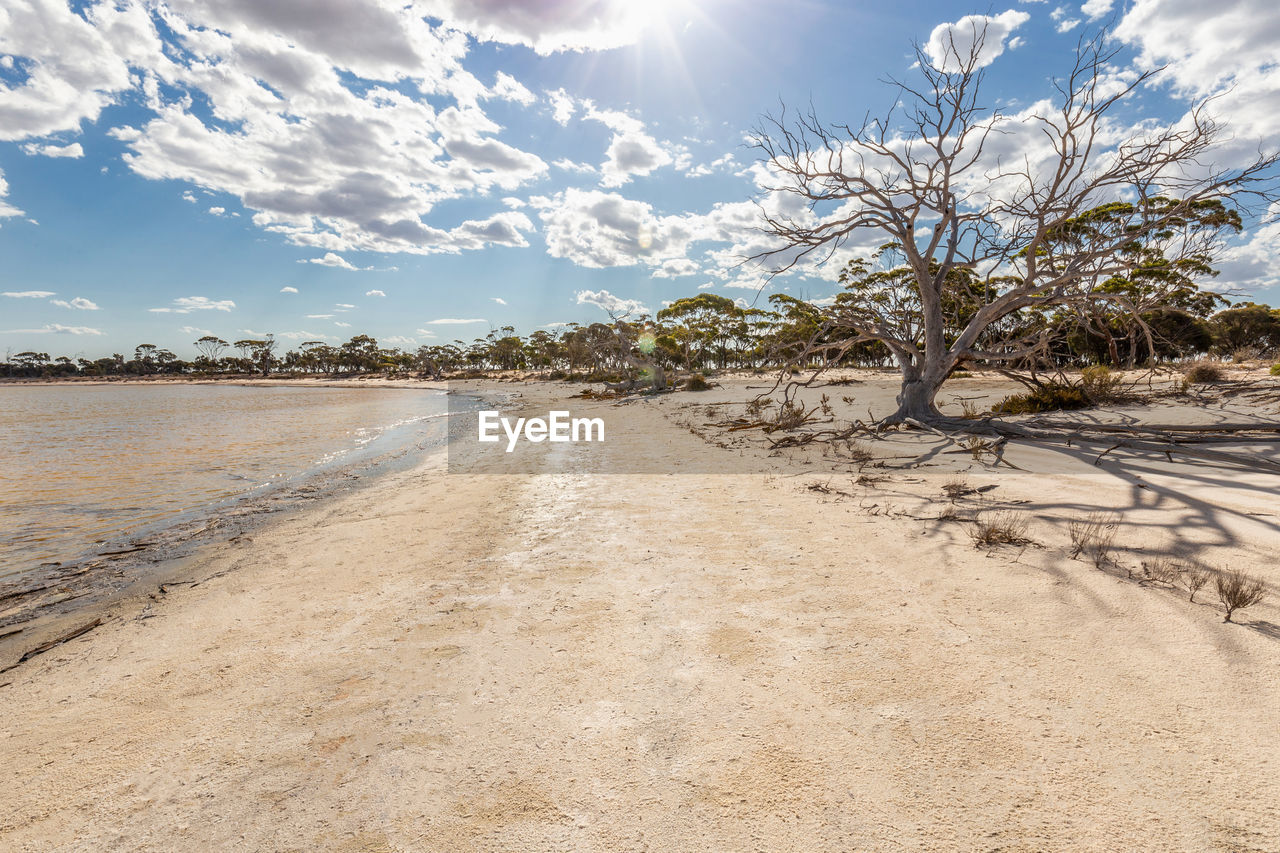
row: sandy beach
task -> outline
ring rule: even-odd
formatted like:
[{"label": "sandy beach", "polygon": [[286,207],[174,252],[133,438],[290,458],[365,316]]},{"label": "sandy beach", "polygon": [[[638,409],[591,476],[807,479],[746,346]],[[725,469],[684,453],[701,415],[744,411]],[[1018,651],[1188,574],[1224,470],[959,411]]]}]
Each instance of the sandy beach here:
[{"label": "sandy beach", "polygon": [[[1277,589],[1280,524],[1275,475],[1130,455],[1011,446],[1000,468],[917,433],[867,443],[876,461],[855,469],[816,450],[773,458],[757,439],[712,426],[714,403],[746,399],[741,384],[628,404],[572,400],[575,413],[612,412],[620,433],[599,446],[570,446],[545,473],[447,474],[444,455],[279,519],[184,563],[190,583],[112,605],[100,627],[5,672],[0,847],[15,850],[1201,850],[1280,850],[1280,599],[1274,595],[1225,624],[1211,585],[1195,596],[1141,578],[1141,560],[1168,553],[1220,568],[1242,567]],[[1070,558],[1068,521],[1099,507],[1122,513],[1114,568]],[[601,474],[601,456],[646,447],[713,468],[737,453],[745,473],[646,472]],[[995,510],[1015,511],[1030,524],[1023,544],[976,549],[969,520]],[[1263,417],[1268,411],[1232,400],[1211,406],[1163,402],[1140,413],[1144,419]],[[868,378],[848,388],[855,412],[892,395],[892,383]],[[528,384],[518,389],[530,411],[562,403],[568,386]],[[950,502],[942,487],[960,477],[975,491]]]}]

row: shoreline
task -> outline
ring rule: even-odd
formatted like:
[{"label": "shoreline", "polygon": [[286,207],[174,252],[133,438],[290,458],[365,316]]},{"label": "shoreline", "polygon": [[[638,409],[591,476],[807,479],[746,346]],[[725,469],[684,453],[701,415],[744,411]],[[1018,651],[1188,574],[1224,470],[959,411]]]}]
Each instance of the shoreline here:
[{"label": "shoreline", "polygon": [[[245,492],[135,529],[126,534],[86,548],[58,564],[40,564],[0,579],[0,675],[22,664],[22,655],[98,617],[108,617],[115,607],[126,607],[187,581],[178,580],[205,552],[251,535],[265,526],[374,483],[406,466],[403,460],[423,450],[416,438],[371,456],[315,467],[279,483]],[[484,399],[505,399],[501,390],[475,387],[460,390],[418,385],[412,387]],[[426,452],[426,459],[447,454],[446,425],[437,445]],[[304,387],[335,387],[331,385],[307,383]]]},{"label": "shoreline", "polygon": [[[757,439],[708,427],[714,406],[742,393],[731,387],[693,397],[668,396],[626,404],[573,400],[582,413],[624,413],[617,444],[569,447],[538,474],[447,474],[440,456],[265,525],[248,540],[202,550],[198,585],[144,604],[4,675],[10,717],[0,738],[20,785],[0,792],[0,839],[15,849],[500,849],[687,849],[689,837],[712,849],[968,849],[998,847],[1075,850],[1273,848],[1280,838],[1277,724],[1280,720],[1280,608],[1272,599],[1226,626],[1207,589],[1200,599],[1070,557],[1066,521],[1094,506],[1124,510],[1117,560],[1134,570],[1174,533],[1212,559],[1263,569],[1280,542],[1273,478],[1156,461],[1018,447],[1008,454],[1020,471],[976,461],[927,436],[898,435],[867,443],[875,459],[846,473],[819,453],[769,457]],[[597,473],[608,455],[647,451],[672,458],[772,460],[764,473]],[[1032,544],[975,549],[963,518],[992,511],[1023,513]],[[534,411],[563,401],[563,388],[524,388],[521,406]],[[982,492],[947,503],[941,488],[959,476]],[[844,389],[861,405],[886,391],[869,383]]]}]

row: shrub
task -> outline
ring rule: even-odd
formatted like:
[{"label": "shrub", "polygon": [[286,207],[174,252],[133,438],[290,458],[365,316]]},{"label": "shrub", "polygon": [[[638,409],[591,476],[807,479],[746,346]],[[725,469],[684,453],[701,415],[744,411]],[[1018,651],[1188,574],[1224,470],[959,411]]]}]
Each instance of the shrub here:
[{"label": "shrub", "polygon": [[1162,557],[1151,561],[1143,561],[1142,567],[1146,580],[1156,583],[1162,583],[1171,586],[1175,585],[1182,576],[1185,568],[1181,563],[1166,557]]},{"label": "shrub", "polygon": [[705,391],[710,389],[712,385],[703,374],[697,373],[690,376],[686,382],[685,386],[685,390],[690,391]]},{"label": "shrub", "polygon": [[1226,611],[1224,622],[1231,622],[1233,613],[1237,610],[1257,604],[1264,598],[1265,591],[1261,581],[1246,574],[1239,570],[1219,573],[1216,579],[1216,587],[1219,598]]},{"label": "shrub", "polygon": [[1103,365],[1084,367],[1081,373],[1079,387],[1094,404],[1103,404],[1116,401],[1121,395],[1119,388],[1122,378]]},{"label": "shrub", "polygon": [[1224,377],[1222,369],[1218,365],[1208,362],[1201,362],[1191,366],[1184,372],[1184,379],[1191,384],[1204,384],[1221,382]]},{"label": "shrub", "polygon": [[1028,393],[1011,395],[998,403],[992,409],[993,413],[1010,415],[1039,413],[1049,411],[1083,409],[1094,405],[1081,387],[1055,382],[1050,382],[1039,386]]},{"label": "shrub", "polygon": [[1015,512],[1004,511],[980,515],[970,533],[976,547],[989,547],[1002,544],[1026,544],[1030,542],[1026,535],[1028,523],[1026,519]]},{"label": "shrub", "polygon": [[1109,559],[1113,547],[1119,519],[1114,513],[1094,512],[1084,517],[1071,520],[1068,526],[1073,548],[1070,558],[1075,559],[1082,555],[1087,556],[1100,569]]},{"label": "shrub", "polygon": [[1211,577],[1211,573],[1206,569],[1194,567],[1188,567],[1183,574],[1183,583],[1189,592],[1189,601],[1194,603],[1194,598],[1197,592],[1206,585]]},{"label": "shrub", "polygon": [[1271,366],[1270,371],[1270,376],[1280,376],[1280,363]]},{"label": "shrub", "polygon": [[955,475],[942,485],[942,490],[951,501],[955,501],[961,497],[972,494],[975,491],[963,477],[959,475]]}]

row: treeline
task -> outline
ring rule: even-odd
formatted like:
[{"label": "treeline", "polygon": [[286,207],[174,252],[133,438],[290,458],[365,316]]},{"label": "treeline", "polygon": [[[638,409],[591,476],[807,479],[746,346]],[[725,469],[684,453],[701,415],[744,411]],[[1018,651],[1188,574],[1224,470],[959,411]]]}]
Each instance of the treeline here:
[{"label": "treeline", "polygon": [[[833,310],[782,293],[769,297],[769,308],[744,307],[725,297],[705,293],[678,300],[652,316],[585,325],[569,324],[555,332],[543,329],[523,336],[507,325],[469,343],[461,341],[423,346],[414,351],[379,346],[375,338],[360,334],[341,344],[310,340],[282,353],[273,336],[231,342],[210,335],[193,342],[199,356],[188,361],[152,344],[139,344],[130,358],[120,353],[92,360],[31,351],[9,354],[1,368],[4,376],[33,378],[178,375],[423,374],[434,378],[511,370],[536,371],[558,377],[597,378],[634,373],[634,351],[668,370],[701,371],[776,367],[821,358],[823,340],[847,339],[849,331],[832,322]],[[1018,319],[1044,333],[1049,361],[1061,367],[1099,364],[1119,368],[1200,357],[1268,358],[1280,355],[1280,309],[1249,302],[1229,306],[1217,295],[1197,290],[1178,303],[1139,313],[1100,309],[1086,313],[1058,311],[1026,313]],[[837,363],[846,366],[886,366],[892,359],[879,343],[866,342],[847,349]],[[855,290],[847,290],[835,302],[863,297]]]}]

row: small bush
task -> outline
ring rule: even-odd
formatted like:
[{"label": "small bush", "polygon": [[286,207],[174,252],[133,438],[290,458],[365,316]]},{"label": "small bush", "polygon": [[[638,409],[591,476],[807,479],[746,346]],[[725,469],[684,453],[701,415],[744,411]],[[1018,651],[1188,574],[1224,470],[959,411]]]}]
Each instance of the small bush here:
[{"label": "small bush", "polygon": [[710,389],[712,385],[703,374],[697,373],[690,376],[685,384],[685,390],[690,391],[705,391]]},{"label": "small bush", "polygon": [[1186,568],[1183,564],[1166,557],[1162,557],[1149,561],[1144,561],[1141,566],[1146,580],[1155,583],[1160,583],[1173,586],[1180,580]]},{"label": "small bush", "polygon": [[942,485],[942,490],[951,501],[954,501],[961,497],[972,494],[975,491],[963,477],[959,475],[955,475]]},{"label": "small bush", "polygon": [[1088,408],[1094,404],[1080,387],[1061,383],[1051,382],[1039,386],[1028,393],[1011,395],[998,403],[991,409],[994,413],[1007,415],[1030,414],[1062,410],[1074,410]]},{"label": "small bush", "polygon": [[1094,404],[1104,404],[1116,401],[1121,397],[1120,389],[1121,376],[1113,373],[1108,367],[1101,365],[1084,367],[1081,373],[1079,387]]},{"label": "small bush", "polygon": [[1207,584],[1211,577],[1211,572],[1206,569],[1194,567],[1187,567],[1183,573],[1182,582],[1189,592],[1189,601],[1194,603],[1194,598],[1197,592]]},{"label": "small bush", "polygon": [[1280,376],[1280,363],[1272,365],[1269,372],[1271,376]]},{"label": "small bush", "polygon": [[1210,362],[1202,362],[1190,366],[1184,373],[1185,380],[1190,384],[1204,384],[1221,382],[1224,377],[1221,367]]},{"label": "small bush", "polygon": [[1118,526],[1119,518],[1114,513],[1096,512],[1081,518],[1070,520],[1068,527],[1073,548],[1070,558],[1075,559],[1082,555],[1087,557],[1100,569],[1110,558]]},{"label": "small bush", "polygon": [[962,410],[962,418],[969,420],[974,420],[982,418],[984,414],[971,399],[959,399]]},{"label": "small bush", "polygon": [[1257,359],[1262,356],[1262,351],[1259,347],[1249,346],[1236,349],[1231,353],[1232,362],[1236,364],[1243,364]]},{"label": "small bush", "polygon": [[1224,622],[1231,622],[1233,613],[1237,610],[1252,606],[1263,600],[1265,591],[1261,581],[1238,570],[1219,573],[1216,579],[1216,588],[1218,596],[1226,611]]},{"label": "small bush", "polygon": [[1031,541],[1026,536],[1028,521],[1016,512],[1004,511],[980,515],[969,533],[977,548],[990,547],[1003,544],[1027,544]]},{"label": "small bush", "polygon": [[776,416],[765,430],[770,432],[777,430],[787,431],[796,429],[808,422],[810,418],[804,408],[803,404],[792,401],[784,401],[780,407]]}]

